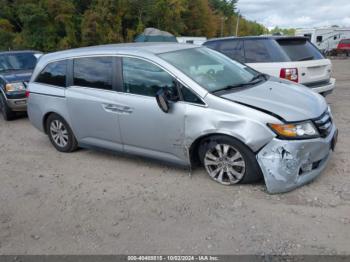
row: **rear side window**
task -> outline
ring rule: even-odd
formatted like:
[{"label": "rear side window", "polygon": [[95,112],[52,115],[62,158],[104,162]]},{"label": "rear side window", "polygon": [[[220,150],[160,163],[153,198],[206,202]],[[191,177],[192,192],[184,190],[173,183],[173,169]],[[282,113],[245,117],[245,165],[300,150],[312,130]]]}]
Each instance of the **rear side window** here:
[{"label": "rear side window", "polygon": [[222,53],[234,60],[244,63],[245,59],[244,58],[244,54],[243,41],[231,40],[224,40],[226,41],[221,41],[218,45],[217,50]]},{"label": "rear side window", "polygon": [[245,40],[244,43],[246,63],[260,63],[264,62],[266,63],[273,62],[277,62],[288,61],[288,58],[285,58],[282,52],[280,52],[279,48],[275,48],[274,44],[275,44],[273,40],[265,39],[253,39],[249,40]]},{"label": "rear side window", "polygon": [[215,41],[209,41],[211,42],[207,42],[203,44],[203,45],[207,47],[215,50],[217,46],[217,42]]},{"label": "rear side window", "polygon": [[73,80],[73,84],[77,86],[89,87],[94,88],[108,90],[112,90],[112,83],[113,61],[112,57],[91,57],[87,58],[82,58],[74,59],[74,67]]},{"label": "rear side window", "polygon": [[177,92],[176,82],[174,78],[169,74],[165,71],[159,67],[149,62],[140,59],[134,58],[123,58],[123,72],[124,88],[125,92],[129,93],[142,95],[147,96],[155,96],[158,91],[162,88],[167,89],[172,95],[176,96]]},{"label": "rear side window", "polygon": [[279,39],[277,41],[284,51],[287,54],[291,61],[300,61],[315,60],[324,59],[324,57],[318,49],[308,41],[305,39]]},{"label": "rear side window", "polygon": [[66,87],[66,80],[67,66],[67,62],[68,61],[65,60],[61,61],[53,62],[47,65],[44,69],[38,76],[36,79],[36,82],[46,84],[63,87]]}]

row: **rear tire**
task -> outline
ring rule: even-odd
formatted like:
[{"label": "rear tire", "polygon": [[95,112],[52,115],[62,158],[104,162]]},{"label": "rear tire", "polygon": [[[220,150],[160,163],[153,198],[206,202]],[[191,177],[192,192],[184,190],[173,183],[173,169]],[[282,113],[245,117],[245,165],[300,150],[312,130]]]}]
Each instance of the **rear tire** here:
[{"label": "rear tire", "polygon": [[16,115],[15,112],[12,111],[7,104],[5,99],[1,93],[0,95],[0,110],[4,120],[7,121],[13,120],[14,119]]},{"label": "rear tire", "polygon": [[48,118],[46,122],[46,127],[47,133],[51,142],[56,149],[61,152],[67,153],[72,152],[78,149],[78,144],[76,139],[71,129],[66,121],[60,116],[56,114],[51,114]]},{"label": "rear tire", "polygon": [[201,142],[198,152],[199,157],[209,176],[215,181],[224,185],[228,185],[250,183],[256,182],[261,180],[263,176],[255,155],[248,147],[241,142],[233,138],[226,136],[216,135],[208,138]]}]

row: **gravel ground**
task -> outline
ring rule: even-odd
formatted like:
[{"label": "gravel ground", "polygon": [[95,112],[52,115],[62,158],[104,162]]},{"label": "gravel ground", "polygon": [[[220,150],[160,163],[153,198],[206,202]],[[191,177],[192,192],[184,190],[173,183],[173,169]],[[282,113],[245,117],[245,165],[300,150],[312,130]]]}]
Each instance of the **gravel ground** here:
[{"label": "gravel ground", "polygon": [[325,172],[315,182],[287,194],[271,195],[266,193],[264,185],[251,185],[228,187],[212,182],[202,169],[196,169],[190,178],[186,170],[142,159],[87,150],[83,150],[70,154],[59,153],[51,145],[47,137],[32,127],[27,119],[23,118],[10,122],[0,121],[0,254],[201,254],[350,254],[350,189],[349,162],[350,140],[346,138],[350,133],[350,69],[350,60],[333,60],[338,89],[326,99],[331,105],[340,133],[337,149]]}]

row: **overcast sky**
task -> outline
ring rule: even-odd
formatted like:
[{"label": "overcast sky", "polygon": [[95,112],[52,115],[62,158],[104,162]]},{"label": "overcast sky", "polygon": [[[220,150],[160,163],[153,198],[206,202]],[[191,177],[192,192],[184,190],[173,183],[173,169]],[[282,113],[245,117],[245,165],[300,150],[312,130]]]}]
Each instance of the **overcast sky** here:
[{"label": "overcast sky", "polygon": [[337,25],[350,27],[350,0],[238,0],[237,8],[243,16],[251,20],[254,20],[270,28],[277,26],[284,28],[300,28],[315,27]]}]

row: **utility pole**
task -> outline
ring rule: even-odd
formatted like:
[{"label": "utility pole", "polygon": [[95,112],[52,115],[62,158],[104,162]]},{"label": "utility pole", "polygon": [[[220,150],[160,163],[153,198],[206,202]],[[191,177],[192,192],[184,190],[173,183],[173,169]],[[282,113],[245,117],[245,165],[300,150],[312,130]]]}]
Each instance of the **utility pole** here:
[{"label": "utility pole", "polygon": [[224,22],[225,18],[223,17],[221,17],[221,37],[223,37],[224,26]]},{"label": "utility pole", "polygon": [[235,34],[237,38],[238,36],[239,25],[240,15],[238,11],[237,16],[236,30],[236,34]]}]

